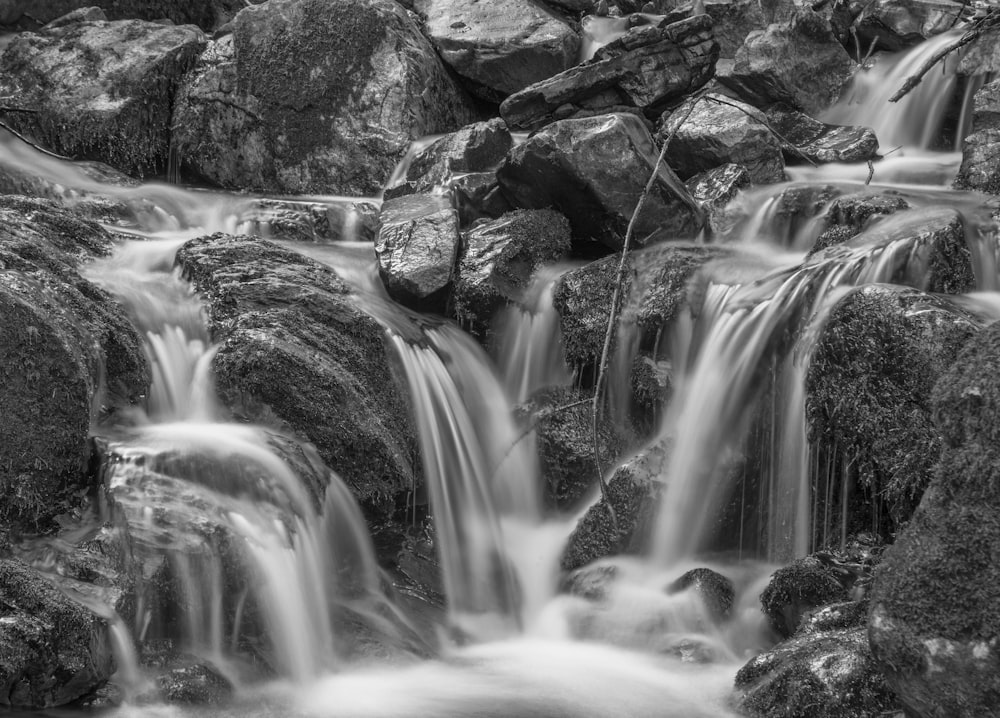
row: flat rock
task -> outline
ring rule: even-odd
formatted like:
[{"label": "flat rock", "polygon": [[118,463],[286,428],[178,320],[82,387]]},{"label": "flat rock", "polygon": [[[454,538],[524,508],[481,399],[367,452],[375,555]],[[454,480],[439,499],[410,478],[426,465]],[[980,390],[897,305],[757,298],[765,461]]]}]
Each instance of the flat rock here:
[{"label": "flat rock", "polygon": [[971,131],[964,141],[962,163],[955,184],[955,188],[976,190],[993,194],[1000,194],[1000,80],[996,80],[980,89],[976,94],[974,100],[973,119]]},{"label": "flat rock", "polygon": [[[501,188],[512,205],[527,208],[554,207],[567,216],[572,227],[575,242],[599,242],[612,249],[620,249],[628,225],[644,187],[655,167],[658,155],[652,137],[640,119],[631,114],[612,114],[591,118],[559,121],[536,133],[511,151],[497,173]],[[657,170],[658,176],[635,223],[634,246],[641,246],[663,239],[693,238],[703,225],[703,212],[668,165],[661,163]]]},{"label": "flat rock", "polygon": [[765,114],[770,125],[780,139],[785,159],[789,164],[810,161],[818,164],[832,162],[855,163],[874,159],[877,155],[879,143],[874,131],[866,127],[843,126],[826,124],[786,106],[775,105],[768,108]]},{"label": "flat rock", "polygon": [[511,129],[536,129],[555,120],[572,116],[579,112],[597,114],[625,106],[656,114],[666,102],[680,98],[704,85],[713,75],[719,48],[713,39],[711,19],[706,15],[699,15],[686,20],[662,26],[642,25],[600,49],[591,60],[528,87],[508,97],[501,105],[500,113]]},{"label": "flat rock", "polygon": [[469,89],[475,94],[491,102],[498,102],[533,83],[546,79],[575,65],[578,60],[580,37],[567,22],[542,5],[526,0],[495,0],[471,3],[466,0],[415,0],[413,8],[425,18],[425,32],[446,63],[468,82]]},{"label": "flat rock", "polygon": [[230,188],[287,193],[310,193],[368,196],[378,193],[414,138],[455,130],[471,121],[473,109],[409,14],[393,0],[275,0],[242,11],[234,22],[232,33],[211,44],[179,91],[173,115],[173,144],[182,174]]},{"label": "flat rock", "polygon": [[165,170],[170,139],[170,117],[175,87],[205,47],[206,37],[197,27],[167,25],[136,20],[79,22],[34,33],[19,33],[0,55],[0,94],[8,104],[34,111],[5,114],[5,121],[18,130],[29,134],[56,152],[73,157],[101,160],[131,174],[153,173]]}]

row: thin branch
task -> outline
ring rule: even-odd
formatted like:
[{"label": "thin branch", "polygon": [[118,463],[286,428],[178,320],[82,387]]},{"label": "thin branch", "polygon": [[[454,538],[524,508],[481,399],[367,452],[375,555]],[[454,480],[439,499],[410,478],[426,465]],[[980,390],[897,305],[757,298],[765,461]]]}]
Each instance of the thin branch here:
[{"label": "thin branch", "polygon": [[539,412],[533,416],[531,420],[514,439],[498,462],[494,473],[497,472],[520,442],[536,430],[542,421],[564,411],[592,402],[592,398],[588,397],[580,400]]},{"label": "thin branch", "polygon": [[55,153],[41,146],[30,140],[15,130],[6,123],[0,120],[0,127],[9,132],[17,138],[41,152],[60,160],[69,161],[73,161],[71,158]]},{"label": "thin branch", "polygon": [[21,113],[30,113],[35,114],[39,113],[39,110],[30,108],[26,108],[10,106],[0,105],[0,112]]},{"label": "thin branch", "polygon": [[799,156],[813,166],[819,166],[795,144],[790,141],[778,132],[764,115],[762,119],[756,116],[746,109],[734,103],[722,99],[718,97],[707,96],[703,99],[713,102],[729,106],[739,110],[755,121],[761,122],[783,143],[794,150]]},{"label": "thin branch", "polygon": [[865,183],[866,186],[870,184],[872,180],[874,175],[875,169],[874,165],[871,159],[868,159],[867,162],[869,173]]}]

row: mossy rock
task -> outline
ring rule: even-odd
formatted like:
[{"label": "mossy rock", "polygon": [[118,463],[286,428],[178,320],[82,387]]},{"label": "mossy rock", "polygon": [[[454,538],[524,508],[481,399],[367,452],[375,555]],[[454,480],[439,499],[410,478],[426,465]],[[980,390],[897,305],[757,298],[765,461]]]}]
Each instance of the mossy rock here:
[{"label": "mossy rock", "polygon": [[775,572],[760,598],[763,611],[767,617],[770,626],[782,637],[788,638],[796,631],[802,618],[815,608],[847,599],[847,591],[834,572],[814,557],[805,557]]}]

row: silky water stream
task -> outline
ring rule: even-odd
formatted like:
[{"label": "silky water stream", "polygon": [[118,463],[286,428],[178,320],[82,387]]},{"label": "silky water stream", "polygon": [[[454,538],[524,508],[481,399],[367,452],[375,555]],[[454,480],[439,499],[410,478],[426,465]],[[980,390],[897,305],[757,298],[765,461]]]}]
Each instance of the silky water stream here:
[{"label": "silky water stream", "polygon": [[[175,252],[185,240],[218,231],[267,234],[266,199],[151,184],[125,188],[104,182],[84,166],[62,163],[4,135],[0,162],[39,181],[69,204],[97,194],[127,205],[131,219],[117,253],[86,268],[86,276],[118,297],[145,338],[154,377],[147,406],[95,430],[107,442],[103,513],[97,520],[129,531],[137,577],[135,619],[128,625],[109,608],[81,596],[111,622],[125,703],[109,715],[217,716],[640,716],[730,716],[729,697],[735,670],[771,642],[757,599],[775,566],[818,547],[813,518],[817,485],[805,429],[805,378],[814,345],[833,307],[848,293],[891,282],[925,288],[931,253],[926,241],[904,231],[954,208],[963,219],[979,292],[940,304],[981,323],[998,317],[997,229],[977,198],[938,188],[955,166],[955,154],[927,155],[933,135],[902,127],[934,99],[914,93],[913,106],[879,132],[913,149],[903,174],[887,169],[874,186],[857,182],[858,167],[794,172],[797,182],[758,189],[736,199],[733,208],[752,207],[727,235],[715,239],[734,247],[734,259],[709,264],[690,289],[691,307],[663,331],[662,357],[673,368],[674,394],[649,442],[652,447],[672,446],[660,477],[666,488],[646,555],[605,561],[616,577],[600,604],[559,592],[559,556],[585,505],[561,513],[543,506],[534,442],[513,419],[511,408],[541,388],[574,382],[562,355],[552,293],[563,266],[543,271],[519,308],[510,309],[499,325],[495,361],[455,324],[406,311],[389,301],[377,278],[370,244],[354,241],[355,201],[339,197],[280,198],[323,207],[341,231],[338,243],[283,243],[334,268],[352,288],[358,305],[380,323],[402,369],[414,410],[447,607],[430,632],[389,587],[359,509],[342,480],[317,462],[309,450],[268,428],[230,423],[215,399],[211,366],[214,350],[199,299],[173,268]],[[134,645],[167,639],[212,665],[237,687],[231,705],[206,709],[130,702],[148,690]],[[823,227],[824,201],[792,223],[778,210],[783,193],[817,187],[905,196],[913,208],[866,229],[859,241],[804,257]],[[746,451],[750,427],[764,400],[771,403],[766,469],[753,510],[760,515],[755,540],[719,546],[717,517],[735,490],[728,467]],[[876,92],[937,47],[932,41],[905,58],[882,62],[829,117],[864,123]],[[733,580],[737,596],[728,620],[717,622],[696,590],[664,591],[687,568],[709,566]],[[609,387],[620,385],[636,343],[622,333]],[[392,649],[376,660],[357,645],[359,632]],[[171,576],[178,595],[167,601],[159,594],[163,574]],[[44,550],[30,546],[25,555],[45,570]],[[612,390],[608,409],[614,417],[625,412]]]}]

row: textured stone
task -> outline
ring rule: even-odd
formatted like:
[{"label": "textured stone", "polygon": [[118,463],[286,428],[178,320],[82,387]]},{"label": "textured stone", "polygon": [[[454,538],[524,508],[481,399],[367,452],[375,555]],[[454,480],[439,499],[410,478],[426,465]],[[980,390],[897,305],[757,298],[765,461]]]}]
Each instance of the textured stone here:
[{"label": "textured stone", "polygon": [[1000,80],[996,80],[977,91],[975,96],[971,131],[964,141],[962,163],[955,184],[956,188],[976,190],[1000,195]]},{"label": "textured stone", "polygon": [[725,210],[740,191],[749,188],[752,184],[750,176],[746,168],[738,164],[725,164],[698,174],[688,179],[685,184],[692,196],[700,203],[706,214],[706,225],[713,234],[724,233],[728,227]]},{"label": "textured stone", "polygon": [[817,163],[839,162],[850,163],[867,161],[876,157],[879,143],[874,131],[869,128],[825,124],[786,106],[776,105],[766,110],[766,117],[771,127],[780,139],[786,161],[790,163],[812,162]]},{"label": "textured stone", "polygon": [[512,147],[512,139],[502,120],[495,118],[489,121],[472,124],[437,140],[416,154],[407,168],[404,180],[411,184],[413,192],[429,192],[438,187],[448,186],[452,180],[464,174],[494,171]]}]

